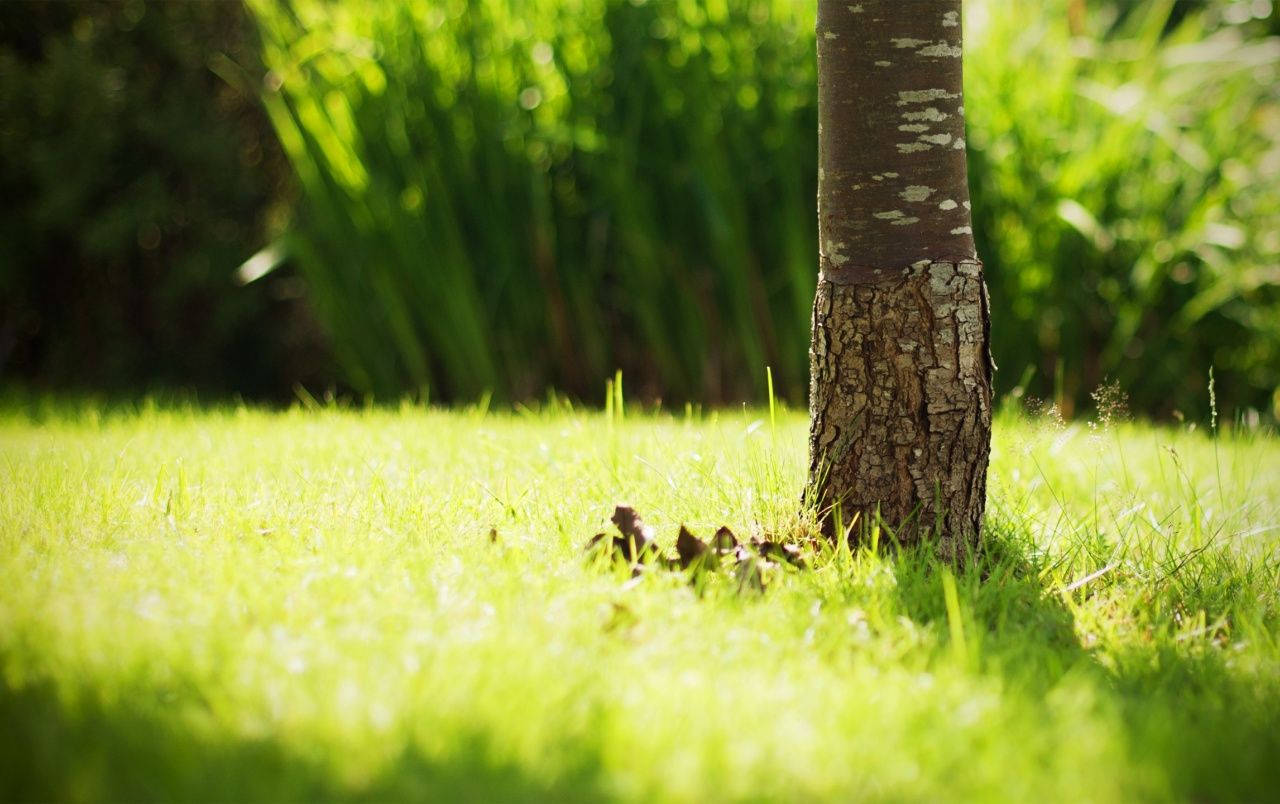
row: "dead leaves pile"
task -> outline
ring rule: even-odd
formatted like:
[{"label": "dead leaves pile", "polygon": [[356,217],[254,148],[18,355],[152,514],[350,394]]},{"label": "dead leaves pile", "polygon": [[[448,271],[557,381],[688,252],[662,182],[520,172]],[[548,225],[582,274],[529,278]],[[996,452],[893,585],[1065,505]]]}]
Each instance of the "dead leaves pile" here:
[{"label": "dead leaves pile", "polygon": [[763,591],[771,574],[785,564],[803,569],[806,565],[799,545],[754,536],[746,541],[739,540],[728,527],[721,526],[708,542],[698,537],[682,524],[679,528],[675,541],[673,555],[658,543],[654,529],[643,522],[633,507],[617,505],[611,519],[617,530],[614,534],[599,532],[589,540],[584,549],[590,555],[597,558],[607,553],[613,561],[628,564],[634,579],[653,569],[689,570],[695,580],[706,572],[727,571],[735,580],[740,590]]}]

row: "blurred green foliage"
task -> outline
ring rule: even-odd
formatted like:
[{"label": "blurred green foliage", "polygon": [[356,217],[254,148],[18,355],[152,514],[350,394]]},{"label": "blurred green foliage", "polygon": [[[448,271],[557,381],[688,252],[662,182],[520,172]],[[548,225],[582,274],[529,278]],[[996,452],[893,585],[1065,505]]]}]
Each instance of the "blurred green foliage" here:
[{"label": "blurred green foliage", "polygon": [[[238,3],[69,2],[0,3],[0,193],[10,201],[0,222],[0,380],[128,392],[173,385],[277,397],[295,383],[323,387],[340,375],[351,388],[385,397],[424,390],[436,399],[527,398],[551,386],[591,400],[619,366],[634,397],[719,401],[762,398],[768,364],[783,395],[800,402],[807,383],[808,315],[814,280],[816,140],[812,8],[778,0],[443,0],[436,2],[250,0],[255,27]],[[1080,0],[968,0],[966,62],[975,230],[990,271],[999,387],[1078,406],[1104,381],[1117,382],[1142,412],[1201,414],[1209,365],[1214,365],[1221,407],[1270,409],[1280,381],[1280,128],[1278,19],[1269,1],[1085,3]],[[244,288],[232,282],[233,268],[269,242],[291,256],[284,268]],[[296,211],[291,172],[303,192]]]},{"label": "blurred green foliage", "polygon": [[1029,366],[1039,372],[1042,395],[1054,388],[1066,409],[1106,381],[1119,384],[1142,411],[1204,411],[1209,365],[1233,404],[1270,408],[1268,397],[1280,382],[1280,118],[1277,88],[1280,39],[1246,38],[1238,26],[1218,24],[1219,14],[1180,11],[1171,25],[1175,2],[1164,0],[1126,9],[1125,16],[1096,10],[1091,17],[1026,13],[1035,4],[973,4],[969,18],[966,86],[975,226],[993,295],[997,359],[1015,378]]},{"label": "blurred green foliage", "polygon": [[256,64],[255,42],[245,10],[236,3],[156,3],[79,0],[72,2],[0,2],[0,193],[6,210],[0,218],[0,379],[38,386],[130,393],[147,388],[190,386],[216,394],[287,395],[293,381],[317,381],[329,376],[321,343],[284,281],[238,289],[231,279],[235,267],[287,221],[291,173],[253,91],[238,89],[214,73],[219,64]]},{"label": "blurred green foliage", "polygon": [[[636,394],[717,401],[762,396],[766,363],[792,400],[801,398],[807,379],[808,316],[815,275],[815,109],[812,8],[789,0],[744,2],[665,0],[451,0],[426,4],[363,0],[250,0],[263,38],[267,108],[301,180],[305,207],[292,241],[348,378],[357,389],[384,395],[421,387],[446,398],[471,398],[488,390],[517,399],[553,386],[593,398],[614,366],[622,366]],[[1277,44],[1223,21],[1223,13],[1159,1],[1126,6],[1124,17],[1070,0],[967,3],[969,116],[975,222],[995,301],[995,349],[1003,391],[1030,376],[1030,393],[1056,396],[1066,409],[1108,378],[1120,382],[1140,410],[1203,410],[1208,366],[1216,366],[1220,403],[1266,407],[1280,379],[1280,275],[1277,271]]]},{"label": "blurred green foliage", "polygon": [[795,390],[805,384],[808,308],[812,297],[815,139],[811,21],[789,0],[753,3],[649,3],[549,0],[516,3],[455,1],[436,3],[252,3],[264,33],[271,116],[301,179],[307,203],[295,245],[348,376],[357,388],[387,395],[422,386],[446,398],[472,398],[488,390],[519,399],[551,386],[592,397],[615,366],[622,366],[638,395],[719,400],[762,396],[766,363]]}]

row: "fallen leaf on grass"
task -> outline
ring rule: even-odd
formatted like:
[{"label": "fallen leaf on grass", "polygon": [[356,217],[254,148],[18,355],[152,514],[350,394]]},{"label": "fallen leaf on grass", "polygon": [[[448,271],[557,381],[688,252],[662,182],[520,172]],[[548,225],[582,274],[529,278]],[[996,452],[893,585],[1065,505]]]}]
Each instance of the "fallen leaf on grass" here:
[{"label": "fallen leaf on grass", "polygon": [[620,534],[611,538],[604,532],[599,532],[590,539],[584,549],[589,552],[595,552],[608,547],[618,556],[629,562],[640,562],[656,555],[659,551],[655,540],[652,528],[643,523],[632,507],[620,505],[616,507],[612,519]]},{"label": "fallen leaf on grass", "polygon": [[695,578],[704,570],[716,570],[727,565],[731,566],[739,591],[764,592],[768,574],[785,562],[800,568],[806,567],[800,547],[794,544],[755,537],[745,543],[739,540],[727,526],[719,527],[709,543],[699,538],[685,525],[680,525],[675,542],[676,557],[665,555],[656,540],[653,528],[645,524],[633,507],[618,504],[611,518],[619,533],[611,537],[606,531],[595,534],[586,545],[586,551],[597,553],[607,548],[616,560],[629,562],[632,576],[623,588],[628,589],[638,584],[645,573],[665,568],[671,570],[692,570]]},{"label": "fallen leaf on grass", "polygon": [[629,506],[620,505],[615,507],[614,513],[611,519],[621,534],[621,538],[615,540],[615,544],[622,550],[624,557],[630,560],[634,560],[650,549],[657,550],[652,527],[644,524],[635,510]]},{"label": "fallen leaf on grass", "polygon": [[676,549],[679,556],[679,564],[682,569],[687,569],[695,563],[709,564],[714,563],[715,555],[708,544],[695,536],[682,523],[676,541]]},{"label": "fallen leaf on grass", "polygon": [[729,552],[739,546],[739,542],[730,529],[726,526],[722,526],[716,532],[713,537],[712,544],[716,551],[722,555]]},{"label": "fallen leaf on grass", "polygon": [[752,544],[756,551],[763,557],[784,561],[803,570],[806,566],[800,548],[794,544],[762,539],[753,539]]}]

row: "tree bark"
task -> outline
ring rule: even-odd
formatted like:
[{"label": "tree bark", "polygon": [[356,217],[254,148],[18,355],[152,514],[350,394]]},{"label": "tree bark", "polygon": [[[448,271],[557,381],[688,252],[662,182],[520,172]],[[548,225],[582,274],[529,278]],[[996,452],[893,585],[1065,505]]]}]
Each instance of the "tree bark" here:
[{"label": "tree bark", "polygon": [[809,495],[830,535],[838,518],[856,537],[878,518],[904,543],[936,538],[943,554],[954,559],[978,544],[983,516],[991,418],[988,296],[972,235],[965,154],[961,54],[960,0],[818,0],[820,274],[813,313],[811,359]]}]

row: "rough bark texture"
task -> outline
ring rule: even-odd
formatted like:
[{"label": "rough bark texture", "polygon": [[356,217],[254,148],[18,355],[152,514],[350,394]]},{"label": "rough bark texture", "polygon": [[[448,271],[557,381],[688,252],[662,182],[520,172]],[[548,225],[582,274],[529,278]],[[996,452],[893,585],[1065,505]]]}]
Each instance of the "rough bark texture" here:
[{"label": "rough bark texture", "polygon": [[986,325],[986,294],[978,262],[927,262],[900,272],[895,279],[874,283],[842,284],[824,280],[819,283],[814,310],[811,389],[810,482],[825,509],[839,501],[844,524],[860,513],[864,524],[877,512],[903,542],[912,542],[936,529],[945,555],[956,556],[979,535],[983,515],[991,417],[990,369]]},{"label": "rough bark texture", "polygon": [[857,515],[865,526],[876,513],[906,543],[937,533],[944,554],[954,557],[978,542],[983,514],[991,416],[989,317],[981,265],[973,245],[965,160],[959,0],[819,0],[819,216],[821,268],[813,316],[811,372],[810,492],[829,530],[837,504],[846,526]]}]

